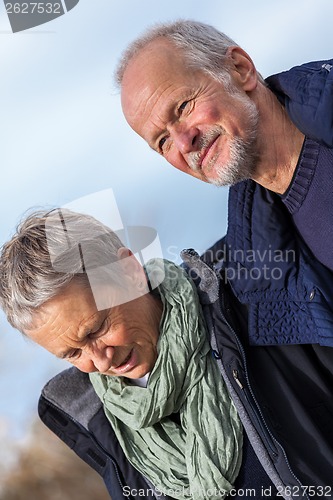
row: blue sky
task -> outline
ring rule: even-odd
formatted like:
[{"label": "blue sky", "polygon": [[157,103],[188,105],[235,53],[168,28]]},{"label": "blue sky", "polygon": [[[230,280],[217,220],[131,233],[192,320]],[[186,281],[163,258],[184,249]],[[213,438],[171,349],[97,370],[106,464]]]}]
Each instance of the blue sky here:
[{"label": "blue sky", "polygon": [[[179,172],[169,166],[130,130],[121,113],[119,96],[113,87],[112,76],[119,55],[129,41],[151,23],[179,18],[191,18],[212,24],[232,37],[249,53],[264,77],[308,60],[332,58],[332,31],[333,3],[329,0],[283,0],[272,2],[258,0],[229,2],[221,0],[192,1],[188,0],[161,2],[146,0],[81,0],[73,10],[52,22],[21,33],[12,34],[3,3],[0,4],[0,63],[2,76],[0,80],[1,137],[0,160],[2,179],[0,186],[0,245],[9,238],[22,214],[30,207],[60,206],[107,189],[112,188],[124,225],[148,225],[158,230],[165,257],[174,260],[181,249],[190,246],[202,251],[225,233],[227,219],[227,190],[206,185]],[[35,405],[41,387],[50,375],[64,366],[36,347],[28,343],[6,325],[4,318],[0,317],[0,435],[17,432],[35,411]],[[108,218],[111,207],[103,197],[103,208]]]}]

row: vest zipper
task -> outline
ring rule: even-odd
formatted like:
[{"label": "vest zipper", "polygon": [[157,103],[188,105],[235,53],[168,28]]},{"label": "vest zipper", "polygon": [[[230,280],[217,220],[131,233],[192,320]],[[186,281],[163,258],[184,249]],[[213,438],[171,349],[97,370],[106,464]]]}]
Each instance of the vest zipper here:
[{"label": "vest zipper", "polygon": [[[262,414],[260,409],[258,408],[257,403],[252,394],[250,389],[248,390],[249,383],[247,381],[247,386],[242,383],[239,377],[239,372],[236,368],[232,369],[232,374],[235,381],[240,388],[257,421],[267,445],[274,457],[278,456],[275,444],[273,440],[274,439],[270,432]],[[256,407],[253,403],[253,399],[256,405]]]},{"label": "vest zipper", "polygon": [[242,358],[245,377],[245,382],[240,381],[239,370],[236,368],[231,368],[232,377],[235,381],[241,390],[255,417],[259,426],[263,433],[267,444],[272,453],[276,458],[277,452],[273,437],[269,429],[256,399],[253,392],[249,379],[247,368],[246,355],[243,347],[236,333],[232,327],[224,314],[220,304],[220,312],[224,318],[231,332],[235,339],[238,348]]},{"label": "vest zipper", "polygon": [[244,387],[241,382],[239,378],[239,373],[237,369],[233,369],[232,371],[233,377],[236,382],[242,391],[244,388]]}]

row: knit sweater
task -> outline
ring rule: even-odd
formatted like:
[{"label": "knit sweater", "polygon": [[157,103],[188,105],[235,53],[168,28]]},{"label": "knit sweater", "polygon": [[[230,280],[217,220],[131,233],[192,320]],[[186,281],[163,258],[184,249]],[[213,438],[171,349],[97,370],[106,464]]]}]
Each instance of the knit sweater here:
[{"label": "knit sweater", "polygon": [[333,181],[333,60],[307,63],[270,77],[266,80],[270,88],[284,105],[291,119],[299,129],[306,137],[296,170],[291,184],[282,199],[291,214],[297,230],[312,252],[315,258],[333,271],[333,205],[331,197]]}]

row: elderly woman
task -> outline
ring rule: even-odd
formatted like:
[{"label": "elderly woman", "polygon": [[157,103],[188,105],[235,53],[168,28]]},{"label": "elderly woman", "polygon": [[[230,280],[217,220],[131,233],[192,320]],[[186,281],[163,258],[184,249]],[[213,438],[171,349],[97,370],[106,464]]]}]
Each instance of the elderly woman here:
[{"label": "elderly woman", "polygon": [[104,405],[105,412],[129,461],[161,492],[175,492],[175,497],[203,498],[208,490],[218,492],[213,498],[220,498],[231,491],[240,469],[242,458],[242,429],[240,421],[211,352],[196,289],[184,270],[167,261],[156,260],[148,262],[144,268],[111,230],[91,217],[61,210],[32,214],[21,224],[16,235],[2,249],[0,268],[0,290],[1,304],[11,325],[56,356],[67,360],[80,370],[89,373],[94,388]]},{"label": "elderly woman", "polygon": [[[0,303],[12,325],[56,356],[67,360],[81,371],[87,373],[104,409],[90,430],[95,449],[102,435],[109,435],[111,429],[117,445],[111,455],[112,461],[120,459],[120,453],[126,457],[122,485],[135,482],[154,486],[155,498],[164,493],[172,498],[222,498],[228,495],[234,498],[270,498],[276,494],[289,500],[314,495],[332,497],[332,477],[333,445],[331,418],[333,411],[333,378],[330,348],[307,345],[254,348],[248,344],[246,314],[225,283],[218,280],[218,275],[191,250],[186,254],[196,286],[185,270],[167,261],[153,259],[142,266],[129,249],[125,248],[116,234],[92,217],[58,209],[50,212],[33,213],[22,222],[13,238],[3,246],[0,258]],[[114,500],[128,498],[127,490],[111,487],[105,482]],[[128,462],[134,467],[136,475],[126,476]],[[61,422],[68,417],[73,424],[72,415],[61,413]],[[77,421],[81,440],[84,422]],[[255,447],[261,463],[257,460],[251,445]],[[244,435],[238,412],[246,430]],[[209,345],[207,330],[214,349]],[[52,398],[52,416],[55,402]]]}]

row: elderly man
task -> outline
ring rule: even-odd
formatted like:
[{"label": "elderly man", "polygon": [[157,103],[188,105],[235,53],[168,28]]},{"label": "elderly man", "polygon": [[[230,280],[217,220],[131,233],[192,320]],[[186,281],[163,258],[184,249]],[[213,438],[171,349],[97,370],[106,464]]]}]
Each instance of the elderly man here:
[{"label": "elderly man", "polygon": [[318,343],[333,346],[333,307],[331,290],[333,283],[333,232],[332,228],[333,206],[331,202],[333,154],[333,73],[330,62],[310,63],[271,77],[265,82],[258,73],[249,55],[229,38],[212,27],[198,22],[180,21],[154,27],[130,45],[120,63],[116,76],[120,86],[123,111],[129,125],[172,165],[186,173],[219,186],[231,184],[229,199],[229,224],[225,248],[226,275],[237,298],[249,307],[249,331],[251,343],[259,345],[275,343],[278,337],[282,343]]}]

